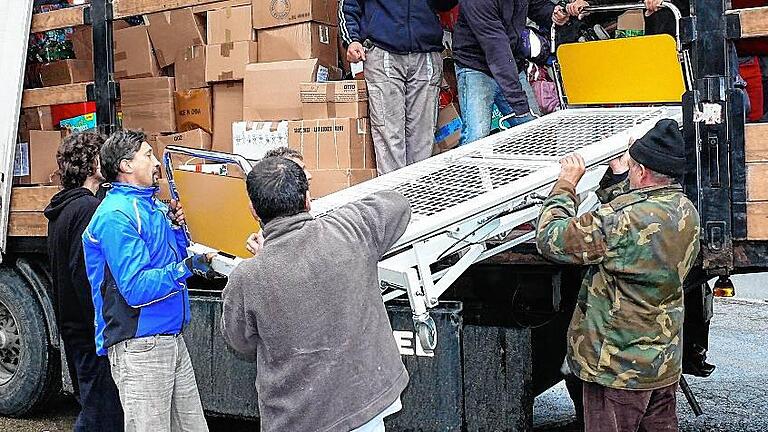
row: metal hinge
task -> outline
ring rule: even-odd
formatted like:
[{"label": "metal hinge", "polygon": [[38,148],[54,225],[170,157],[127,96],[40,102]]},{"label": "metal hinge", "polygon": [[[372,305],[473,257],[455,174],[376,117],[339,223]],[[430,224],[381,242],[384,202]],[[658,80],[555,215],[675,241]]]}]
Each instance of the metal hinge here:
[{"label": "metal hinge", "polygon": [[741,31],[740,16],[737,14],[724,14],[724,26],[726,38],[733,40],[741,38]]},{"label": "metal hinge", "polygon": [[[120,99],[120,86],[118,82],[111,80],[107,82],[107,88],[109,100],[116,101]],[[89,101],[96,101],[95,84],[91,83],[86,86],[86,99]]]}]

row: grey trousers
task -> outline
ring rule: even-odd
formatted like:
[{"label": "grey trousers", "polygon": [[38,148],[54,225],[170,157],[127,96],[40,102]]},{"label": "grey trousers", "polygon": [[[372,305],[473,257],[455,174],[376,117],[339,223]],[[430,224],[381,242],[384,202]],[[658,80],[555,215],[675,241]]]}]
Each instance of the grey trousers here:
[{"label": "grey trousers", "polygon": [[384,174],[425,159],[432,155],[438,108],[438,97],[439,87],[442,77],[442,61],[439,53],[427,53],[395,54],[378,47],[374,47],[366,52],[365,75],[369,97],[369,112],[371,124],[371,132],[375,150],[378,173]]},{"label": "grey trousers", "polygon": [[119,392],[119,396],[124,410],[125,432],[207,432],[208,430],[189,354],[182,336],[162,336],[158,335],[127,340],[109,347],[108,352],[112,375]]}]

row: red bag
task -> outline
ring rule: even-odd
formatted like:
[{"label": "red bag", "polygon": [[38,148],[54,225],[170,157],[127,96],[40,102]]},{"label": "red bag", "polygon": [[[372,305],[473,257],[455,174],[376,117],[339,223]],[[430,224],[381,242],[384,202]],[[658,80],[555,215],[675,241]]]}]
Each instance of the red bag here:
[{"label": "red bag", "polygon": [[443,29],[447,31],[452,32],[456,23],[458,19],[459,13],[459,5],[457,5],[448,11],[442,12],[438,12],[439,21]]},{"label": "red bag", "polygon": [[751,105],[750,111],[747,117],[748,121],[757,121],[761,119],[764,113],[763,100],[763,95],[764,91],[762,83],[762,75],[760,65],[757,57],[753,57],[747,62],[739,64],[739,72],[742,77],[747,83],[746,91]]},{"label": "red bag", "polygon": [[560,109],[560,103],[556,85],[549,76],[546,68],[535,65],[531,63],[528,72],[528,78],[533,90],[535,98],[539,105],[542,114],[548,114]]}]

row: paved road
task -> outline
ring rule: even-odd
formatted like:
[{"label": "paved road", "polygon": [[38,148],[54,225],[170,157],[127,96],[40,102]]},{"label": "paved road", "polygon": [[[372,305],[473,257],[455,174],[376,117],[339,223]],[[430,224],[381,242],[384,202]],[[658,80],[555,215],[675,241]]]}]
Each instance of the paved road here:
[{"label": "paved road", "polygon": [[[738,299],[716,299],[715,314],[711,328],[710,359],[719,367],[709,379],[690,378],[689,382],[705,412],[704,416],[696,419],[680,394],[679,410],[682,432],[713,432],[768,431],[768,333],[768,278],[768,274],[737,276],[733,278]],[[77,411],[77,404],[70,398],[58,398],[46,412],[24,419],[12,419],[0,417],[0,432],[58,432],[71,431]],[[565,426],[573,417],[573,408],[562,383],[537,398],[534,419],[537,432],[564,432],[569,430]],[[209,424],[211,432],[248,432],[258,430],[258,423],[211,418]]]}]

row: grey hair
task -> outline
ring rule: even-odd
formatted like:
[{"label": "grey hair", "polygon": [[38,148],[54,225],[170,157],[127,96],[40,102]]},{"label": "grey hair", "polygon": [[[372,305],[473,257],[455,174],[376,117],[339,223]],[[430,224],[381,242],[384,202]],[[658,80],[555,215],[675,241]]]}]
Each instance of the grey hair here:
[{"label": "grey hair", "polygon": [[129,160],[133,158],[147,138],[144,132],[136,130],[118,130],[108,137],[102,146],[100,154],[101,168],[102,173],[107,182],[115,182],[120,171],[120,164],[122,160]]}]

